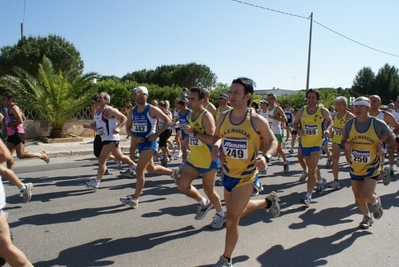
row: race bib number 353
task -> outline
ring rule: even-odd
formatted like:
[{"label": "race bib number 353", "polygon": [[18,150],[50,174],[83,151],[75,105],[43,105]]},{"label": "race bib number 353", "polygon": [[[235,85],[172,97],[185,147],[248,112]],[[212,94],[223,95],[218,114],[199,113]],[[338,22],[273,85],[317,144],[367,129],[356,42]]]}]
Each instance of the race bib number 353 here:
[{"label": "race bib number 353", "polygon": [[305,125],[304,132],[305,130],[305,135],[317,135],[318,133],[318,126],[316,125]]},{"label": "race bib number 353", "polygon": [[231,158],[238,159],[248,159],[248,144],[247,140],[223,139],[223,147],[224,155]]}]

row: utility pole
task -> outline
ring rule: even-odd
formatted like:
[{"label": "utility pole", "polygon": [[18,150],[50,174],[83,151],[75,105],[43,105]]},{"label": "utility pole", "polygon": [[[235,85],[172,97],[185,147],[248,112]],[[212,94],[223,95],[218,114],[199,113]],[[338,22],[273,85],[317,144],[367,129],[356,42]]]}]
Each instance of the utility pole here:
[{"label": "utility pole", "polygon": [[311,49],[312,31],[313,13],[313,11],[310,16],[310,28],[309,39],[308,56],[307,74],[306,88],[306,92],[309,88],[309,83],[310,71],[310,67]]}]

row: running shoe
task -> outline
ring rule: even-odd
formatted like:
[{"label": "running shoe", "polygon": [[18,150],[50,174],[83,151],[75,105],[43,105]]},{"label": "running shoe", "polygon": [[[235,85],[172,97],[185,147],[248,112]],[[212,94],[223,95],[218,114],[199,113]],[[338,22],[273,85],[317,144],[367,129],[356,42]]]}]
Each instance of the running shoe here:
[{"label": "running shoe", "polygon": [[124,177],[131,178],[135,177],[135,173],[132,169],[131,171],[130,168],[128,168],[124,171],[120,171],[120,175],[122,175]]},{"label": "running shoe", "polygon": [[221,215],[217,213],[216,213],[213,218],[213,220],[211,224],[209,226],[214,229],[217,229],[222,227],[226,220],[226,215],[227,214],[223,213],[225,215]]},{"label": "running shoe", "polygon": [[330,183],[329,188],[336,189],[340,188],[340,185],[338,181],[336,180],[334,180],[334,181]]},{"label": "running shoe", "polygon": [[177,158],[181,158],[182,156],[182,152],[180,149],[178,152],[177,150],[176,156]]},{"label": "running shoe", "polygon": [[374,221],[372,217],[364,216],[363,219],[359,225],[359,228],[364,229],[369,229],[367,228],[371,227],[374,222]]},{"label": "running shoe", "polygon": [[287,173],[289,170],[289,166],[288,161],[282,166],[284,166],[283,169],[283,173]]},{"label": "running shoe", "polygon": [[50,159],[46,152],[44,151],[42,151],[42,156],[39,158],[41,159],[47,163],[48,165],[50,161]]},{"label": "running shoe", "polygon": [[253,191],[252,196],[257,196],[261,193],[260,192],[264,190],[263,185],[262,187],[261,183],[257,182],[259,183],[255,184],[254,183],[254,187]]},{"label": "running shoe", "polygon": [[265,170],[260,170],[259,173],[259,175],[266,176],[267,174],[267,169],[263,169]]},{"label": "running shoe", "polygon": [[105,170],[104,175],[111,175],[112,173],[108,171],[110,170],[106,169]]},{"label": "running shoe", "polygon": [[90,190],[96,191],[100,188],[99,187],[95,179],[90,179],[92,180],[88,180],[84,181],[84,184],[87,189],[92,189]]},{"label": "running shoe", "polygon": [[294,152],[293,148],[290,148],[289,151],[290,154],[294,154]]},{"label": "running shoe", "polygon": [[214,265],[211,267],[232,267],[232,265],[233,267],[232,262],[227,261],[229,260],[224,257],[224,256],[220,256],[220,258],[218,262]]},{"label": "running shoe", "polygon": [[135,199],[133,195],[130,195],[126,196],[126,198],[120,198],[121,203],[128,207],[130,207],[134,209],[136,209],[138,207],[139,201],[136,199]]},{"label": "running shoe", "polygon": [[204,218],[208,212],[210,210],[214,207],[213,206],[208,198],[207,201],[205,205],[199,204],[198,203],[198,207],[197,214],[195,216],[195,220],[200,220]]},{"label": "running shoe", "polygon": [[280,214],[280,207],[278,202],[279,200],[279,198],[275,192],[273,190],[266,198],[266,200],[268,200],[272,203],[270,207],[265,209],[269,211],[270,211],[273,217],[278,217]]},{"label": "running shoe", "polygon": [[380,219],[382,217],[383,213],[383,211],[381,203],[380,197],[376,195],[378,201],[379,202],[374,205],[372,205],[373,218],[374,217],[376,219]]},{"label": "running shoe", "polygon": [[20,196],[22,196],[22,203],[26,204],[27,203],[29,202],[32,196],[33,184],[34,183],[27,183],[23,185],[25,185],[25,189],[21,189],[20,192]]},{"label": "running shoe", "polygon": [[123,163],[121,162],[123,161],[115,160],[115,162],[118,168],[120,169],[121,168]]},{"label": "running shoe", "polygon": [[322,183],[317,182],[316,186],[317,186],[316,190],[316,194],[320,195],[324,190],[325,186],[327,182],[325,178],[321,178],[322,182]]},{"label": "running shoe", "polygon": [[167,156],[163,156],[163,158],[161,160],[161,165],[165,167],[167,166],[168,162],[168,157]]},{"label": "running shoe", "polygon": [[172,178],[175,182],[176,183],[178,181],[180,174],[181,169],[180,168],[176,168],[172,170],[171,178],[172,176]]},{"label": "running shoe", "polygon": [[299,181],[305,181],[307,179],[308,175],[309,174],[305,171],[302,171],[302,175],[300,176]]},{"label": "running shoe", "polygon": [[391,180],[391,176],[389,167],[385,167],[382,171],[386,173],[382,174],[383,175],[382,180],[383,178],[383,184],[386,186],[390,184]]},{"label": "running shoe", "polygon": [[332,164],[332,159],[330,158],[328,158],[326,163],[325,167],[330,167]]},{"label": "running shoe", "polygon": [[216,180],[215,184],[218,186],[223,186],[223,175],[217,179]]},{"label": "running shoe", "polygon": [[305,206],[310,206],[311,202],[311,198],[306,196],[306,194],[301,200],[300,202],[303,204],[307,205]]}]

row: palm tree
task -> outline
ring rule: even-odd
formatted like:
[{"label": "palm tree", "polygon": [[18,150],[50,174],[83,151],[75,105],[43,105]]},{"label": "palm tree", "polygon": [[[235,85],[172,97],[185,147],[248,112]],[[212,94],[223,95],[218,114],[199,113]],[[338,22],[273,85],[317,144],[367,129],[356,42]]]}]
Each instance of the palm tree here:
[{"label": "palm tree", "polygon": [[68,120],[72,119],[77,112],[88,103],[89,98],[96,93],[96,89],[93,85],[92,81],[97,77],[97,73],[88,73],[78,77],[64,73],[60,69],[57,74],[52,65],[52,61],[44,56],[42,64],[39,64],[39,73],[37,79],[21,68],[18,67],[14,69],[16,76],[7,75],[0,79],[0,86],[15,93],[18,96],[16,101],[22,107],[37,111],[41,118],[48,121],[51,127],[49,135],[50,138],[61,138],[66,136],[63,127]]}]

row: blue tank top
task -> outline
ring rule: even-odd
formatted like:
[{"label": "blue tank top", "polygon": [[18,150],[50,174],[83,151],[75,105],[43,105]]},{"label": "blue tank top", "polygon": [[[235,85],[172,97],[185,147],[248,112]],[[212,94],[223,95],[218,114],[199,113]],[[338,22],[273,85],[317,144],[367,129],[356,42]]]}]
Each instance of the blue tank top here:
[{"label": "blue tank top", "polygon": [[139,137],[147,138],[150,135],[155,133],[156,131],[156,118],[151,117],[150,112],[149,114],[150,104],[147,104],[142,112],[138,112],[137,109],[137,105],[133,110],[132,114],[133,128],[133,132],[134,136]]}]

